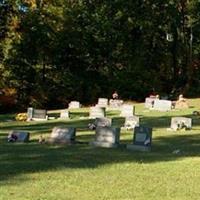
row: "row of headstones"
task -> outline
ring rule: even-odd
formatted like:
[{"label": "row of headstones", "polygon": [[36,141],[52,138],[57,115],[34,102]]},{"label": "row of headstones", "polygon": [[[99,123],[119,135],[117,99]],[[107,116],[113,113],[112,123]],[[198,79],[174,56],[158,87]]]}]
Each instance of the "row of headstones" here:
[{"label": "row of headstones", "polygon": [[[95,133],[94,140],[89,143],[91,145],[97,147],[108,147],[106,148],[118,147],[120,144],[120,128],[109,127],[105,126],[103,127],[99,126],[95,129]],[[134,131],[134,135],[132,143],[126,145],[128,149],[147,151],[151,150],[152,132],[152,128],[144,127],[135,127]],[[50,138],[45,142],[52,144],[72,144],[76,143],[76,128],[68,127],[54,127],[53,129]],[[25,142],[29,140],[30,135],[28,132],[12,131],[9,135],[9,137],[14,136],[17,137],[15,141],[20,142]],[[10,142],[12,142],[11,139]]]},{"label": "row of headstones", "polygon": [[[111,124],[111,119],[107,119],[97,118],[95,121],[95,139],[90,144],[95,145],[93,146],[108,147],[115,147],[119,145],[120,132],[120,128],[117,128],[111,127],[112,123]],[[127,148],[131,149],[142,150],[147,151],[145,150],[150,150],[152,138],[152,128],[142,126],[138,125],[140,126],[135,126],[134,131],[134,136],[132,144],[127,144]],[[74,128],[69,128],[55,127],[52,131],[51,136],[48,141],[48,142],[53,143],[71,143],[75,142],[76,129]],[[171,121],[171,129],[176,130],[184,128],[191,129],[192,127],[192,121],[190,118],[180,117],[174,117]],[[8,136],[8,141],[13,142],[13,141],[20,142],[25,142],[29,140],[29,135],[31,135],[27,132],[21,131],[11,131]]]},{"label": "row of headstones", "polygon": [[[41,109],[28,108],[27,112],[28,120],[29,121],[33,120],[34,121],[44,120],[48,120],[47,110]],[[93,118],[104,117],[106,116],[106,109],[105,107],[93,106],[95,107],[90,107],[89,116],[89,118]],[[133,105],[125,104],[123,104],[121,108],[121,112],[120,116],[123,117],[132,117],[134,116],[135,108]],[[62,109],[60,113],[60,118],[63,119],[68,119],[69,117],[69,110],[67,109]]]}]

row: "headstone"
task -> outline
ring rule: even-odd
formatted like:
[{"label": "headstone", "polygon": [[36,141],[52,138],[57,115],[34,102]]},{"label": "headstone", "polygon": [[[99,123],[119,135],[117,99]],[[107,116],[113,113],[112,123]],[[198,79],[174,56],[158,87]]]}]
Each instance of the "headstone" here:
[{"label": "headstone", "polygon": [[134,131],[133,144],[129,144],[127,145],[127,149],[133,150],[144,151],[149,151],[151,150],[152,134],[152,128],[141,126],[137,127],[135,127]]},{"label": "headstone", "polygon": [[53,143],[66,144],[70,144],[75,142],[76,129],[71,127],[54,127],[51,134],[50,139],[49,138],[48,142]]},{"label": "headstone", "polygon": [[168,100],[164,100],[156,99],[154,102],[154,109],[160,111],[170,111],[172,108],[172,102]]},{"label": "headstone", "polygon": [[177,131],[175,130],[179,130],[184,129],[184,130],[191,129],[192,127],[192,120],[191,118],[183,117],[172,117],[171,122],[171,129]]},{"label": "headstone", "polygon": [[146,98],[145,99],[145,108],[151,109],[152,107],[153,109],[155,99],[157,98],[155,97],[148,97]]},{"label": "headstone", "polygon": [[111,127],[112,123],[112,119],[111,118],[107,118],[103,117],[105,118],[96,118],[94,123],[95,127],[100,127],[98,126],[103,127]]},{"label": "headstone", "polygon": [[93,107],[90,107],[89,116],[89,118],[95,118],[93,119],[97,118],[100,118],[105,117],[105,108],[101,107],[95,107],[97,106]]},{"label": "headstone", "polygon": [[135,107],[133,105],[127,104],[123,104],[121,108],[121,112],[120,116],[124,117],[128,117],[133,116],[135,111]]},{"label": "headstone", "polygon": [[69,119],[69,111],[66,109],[62,110],[61,109],[60,115],[60,119]]},{"label": "headstone", "polygon": [[40,109],[28,108],[27,113],[27,117],[28,115],[27,120],[30,121],[30,120],[37,121],[41,121],[48,120],[47,111],[43,109]]},{"label": "headstone", "polygon": [[69,109],[77,109],[81,107],[80,102],[76,101],[71,101],[68,106]]},{"label": "headstone", "polygon": [[28,142],[29,140],[30,134],[29,132],[14,130],[13,130],[9,133],[8,137],[8,141],[11,142]]},{"label": "headstone", "polygon": [[108,99],[106,98],[100,98],[99,97],[98,102],[96,106],[101,107],[105,107],[105,109],[108,105]]},{"label": "headstone", "polygon": [[97,127],[96,129],[95,136],[95,140],[93,142],[89,143],[94,146],[101,147],[106,147],[110,148],[113,147],[117,147],[119,144],[120,132],[120,128],[106,127]]},{"label": "headstone", "polygon": [[123,104],[123,100],[115,99],[110,99],[109,102],[109,107],[112,109],[120,109]]},{"label": "headstone", "polygon": [[127,129],[133,129],[137,126],[139,126],[139,117],[137,116],[129,116],[131,117],[126,117],[125,120],[124,127]]}]

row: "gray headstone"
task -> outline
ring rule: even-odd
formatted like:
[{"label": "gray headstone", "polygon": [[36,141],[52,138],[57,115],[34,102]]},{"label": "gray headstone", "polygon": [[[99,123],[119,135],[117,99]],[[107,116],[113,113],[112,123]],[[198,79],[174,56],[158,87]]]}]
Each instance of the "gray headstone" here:
[{"label": "gray headstone", "polygon": [[69,111],[66,109],[62,110],[61,109],[60,115],[60,119],[69,119]]},{"label": "gray headstone", "polygon": [[191,129],[192,127],[192,120],[191,118],[181,117],[173,117],[171,120],[171,129],[177,131],[175,130],[187,129]]},{"label": "gray headstone", "polygon": [[111,127],[112,123],[112,119],[108,118],[104,118],[106,117],[102,118],[96,118],[94,123],[95,127],[101,126],[102,127]]},{"label": "gray headstone", "polygon": [[51,134],[49,141],[49,142],[54,143],[60,143],[62,144],[75,142],[76,129],[71,127],[54,127]]},{"label": "gray headstone", "polygon": [[168,100],[164,100],[156,99],[154,102],[154,109],[160,111],[170,111],[172,107],[172,102]]},{"label": "gray headstone", "polygon": [[156,98],[151,97],[147,97],[146,99],[145,97],[145,108],[150,108],[148,109],[153,108],[154,102]]},{"label": "gray headstone", "polygon": [[105,107],[105,109],[108,105],[108,99],[106,98],[100,98],[99,97],[98,102],[96,106],[101,107]]},{"label": "gray headstone", "polygon": [[48,120],[47,111],[43,109],[40,109],[28,108],[27,113],[28,117],[27,120],[30,121],[30,120],[37,121],[44,120]]},{"label": "gray headstone", "polygon": [[97,106],[93,107],[90,107],[89,118],[95,118],[93,119],[97,118],[101,118],[105,117],[105,108],[101,107],[95,107]]},{"label": "gray headstone", "polygon": [[133,144],[129,144],[127,145],[127,149],[134,150],[145,151],[149,151],[151,150],[152,136],[152,128],[141,126],[137,127],[135,127],[134,131]]},{"label": "gray headstone", "polygon": [[120,128],[104,127],[97,127],[96,129],[95,136],[95,140],[90,144],[98,147],[117,147],[119,144],[120,132]]},{"label": "gray headstone", "polygon": [[121,108],[121,112],[120,116],[124,117],[128,117],[133,116],[135,111],[135,107],[133,105],[127,104],[123,104]]},{"label": "gray headstone", "polygon": [[137,116],[129,116],[131,117],[126,117],[125,120],[124,127],[127,129],[133,129],[137,126],[139,126],[139,117]]},{"label": "gray headstone", "polygon": [[80,102],[76,101],[71,101],[68,106],[70,110],[71,109],[77,109],[81,107]]},{"label": "gray headstone", "polygon": [[12,130],[9,134],[9,136],[8,137],[12,135],[15,135],[17,139],[16,138],[16,142],[28,142],[29,141],[30,133],[28,132],[16,130]]}]

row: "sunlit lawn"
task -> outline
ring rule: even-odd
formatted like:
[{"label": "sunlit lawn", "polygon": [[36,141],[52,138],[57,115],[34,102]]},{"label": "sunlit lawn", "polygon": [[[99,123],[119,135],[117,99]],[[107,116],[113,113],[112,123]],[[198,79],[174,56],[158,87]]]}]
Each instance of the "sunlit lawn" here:
[{"label": "sunlit lawn", "polygon": [[[84,108],[72,111],[71,116],[72,120],[50,120],[46,122],[24,122],[8,121],[14,119],[14,115],[0,115],[0,200],[14,199],[21,200],[35,200],[76,199],[80,200],[85,199],[89,200],[102,199],[107,200],[111,199],[156,200],[200,200],[200,116],[192,116],[193,110],[200,110],[200,99],[190,99],[191,108],[180,111],[161,112],[155,111],[149,111],[144,108],[144,104],[135,104],[136,108],[136,114],[140,116],[142,124],[153,127],[153,136],[152,151],[147,153],[127,151],[125,147],[125,143],[131,143],[133,135],[132,131],[128,131],[122,130],[120,139],[121,143],[120,147],[115,149],[93,148],[87,144],[94,138],[94,131],[87,130],[87,125],[91,120],[87,119],[88,112],[88,108]],[[41,134],[45,137],[49,137],[53,127],[61,125],[71,126],[77,128],[76,140],[83,143],[67,146],[59,146],[43,144],[38,144],[38,139]],[[174,132],[165,130],[170,126],[170,121],[172,116],[185,116],[193,118],[193,129],[188,131],[180,131]],[[30,143],[7,143],[6,138],[9,131],[14,129],[25,130],[31,133]],[[107,116],[115,118],[114,127],[123,122],[117,118],[119,112],[114,112],[108,111]]]}]

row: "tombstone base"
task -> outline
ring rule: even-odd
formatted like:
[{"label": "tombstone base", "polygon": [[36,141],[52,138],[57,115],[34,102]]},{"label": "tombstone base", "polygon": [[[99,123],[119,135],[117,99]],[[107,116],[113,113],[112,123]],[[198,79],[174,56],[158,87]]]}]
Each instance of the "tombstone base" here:
[{"label": "tombstone base", "polygon": [[137,145],[129,144],[125,147],[130,150],[137,151],[147,152],[151,151],[151,147],[147,146],[143,146]]},{"label": "tombstone base", "polygon": [[54,139],[50,138],[46,140],[45,143],[50,144],[55,144],[66,145],[70,145],[75,144],[75,141],[66,140],[60,139]]},{"label": "tombstone base", "polygon": [[97,147],[113,148],[119,147],[118,146],[118,144],[111,143],[107,142],[103,142],[93,141],[94,142],[90,142],[90,145]]}]

